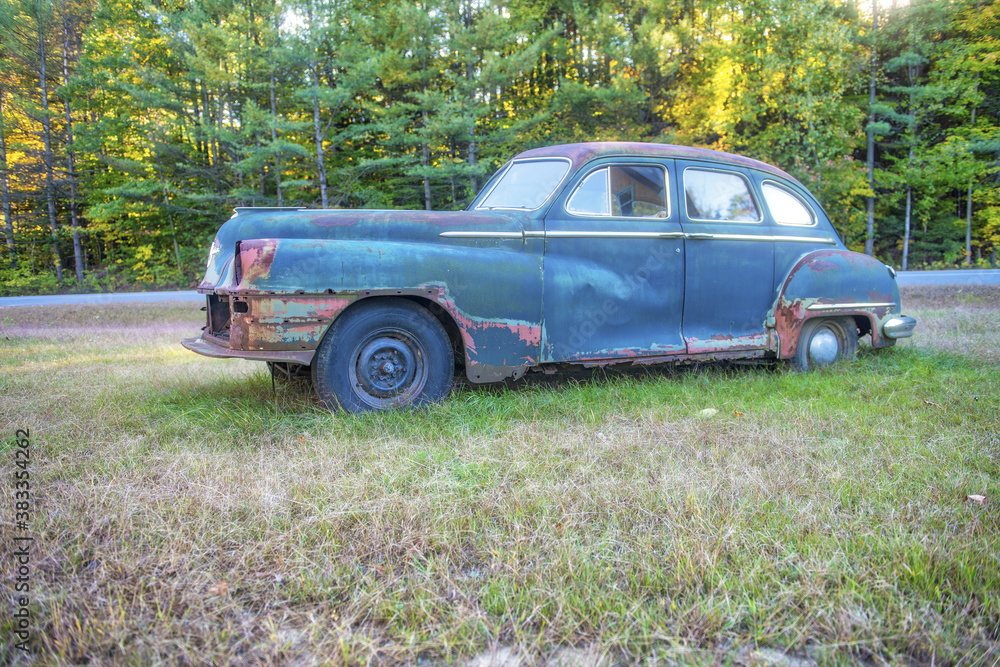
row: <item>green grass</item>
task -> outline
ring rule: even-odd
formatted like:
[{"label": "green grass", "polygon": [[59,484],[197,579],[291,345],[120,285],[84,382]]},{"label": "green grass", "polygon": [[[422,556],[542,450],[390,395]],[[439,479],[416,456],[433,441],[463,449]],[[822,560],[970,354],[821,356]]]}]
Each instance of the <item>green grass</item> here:
[{"label": "green grass", "polygon": [[[442,404],[427,410],[352,417],[324,412],[310,396],[280,382],[274,392],[262,364],[205,359],[181,349],[176,339],[197,334],[203,314],[189,307],[29,308],[0,311],[0,390],[4,512],[12,514],[13,432],[31,427],[35,549],[32,558],[34,660],[39,663],[463,663],[473,658],[573,664],[656,662],[691,664],[775,664],[792,657],[828,664],[996,665],[1000,659],[1000,544],[997,500],[1000,489],[1000,289],[905,293],[906,311],[920,319],[917,336],[888,351],[863,347],[857,361],[811,374],[756,367],[687,368],[528,381],[501,388],[461,388]],[[6,660],[25,661],[9,647],[9,592],[0,623]],[[3,544],[14,531],[5,515]]]}]

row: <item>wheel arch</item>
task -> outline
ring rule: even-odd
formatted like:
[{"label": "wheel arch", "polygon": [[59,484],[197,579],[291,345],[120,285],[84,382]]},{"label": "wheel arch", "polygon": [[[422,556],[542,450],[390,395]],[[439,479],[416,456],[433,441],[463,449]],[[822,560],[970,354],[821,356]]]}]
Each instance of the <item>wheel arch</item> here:
[{"label": "wheel arch", "polygon": [[323,333],[310,368],[313,384],[324,406],[334,410],[338,408],[351,412],[363,412],[409,406],[419,406],[443,400],[451,389],[455,368],[453,344],[443,324],[429,309],[396,293],[355,300],[338,314]]},{"label": "wheel arch", "polygon": [[448,310],[435,301],[426,297],[413,295],[403,295],[402,298],[417,304],[426,310],[441,323],[450,340],[454,354],[456,366],[464,369],[467,364],[467,350],[463,339],[462,332],[454,318]]},{"label": "wheel arch", "polygon": [[389,306],[393,300],[404,300],[416,304],[425,310],[441,324],[447,334],[454,353],[454,357],[457,365],[464,368],[467,362],[467,353],[460,328],[455,320],[446,308],[432,299],[425,296],[415,295],[402,290],[392,290],[384,293],[364,295],[354,300],[342,310],[337,315],[328,325],[320,337],[317,345],[335,329],[335,323],[347,314],[356,310],[360,307],[370,307],[384,301]]},{"label": "wheel arch", "polygon": [[807,321],[817,318],[834,317],[851,317],[859,329],[859,335],[871,334],[873,347],[883,347],[889,344],[881,336],[881,325],[901,310],[898,286],[888,268],[878,260],[862,254],[840,249],[823,249],[804,254],[790,269],[779,285],[777,298],[770,314],[778,340],[777,353],[779,358],[789,359],[795,357],[802,328]]},{"label": "wheel arch", "polygon": [[425,310],[441,324],[449,338],[457,368],[464,368],[466,376],[473,383],[488,383],[521,378],[528,369],[538,364],[541,335],[540,323],[500,318],[495,319],[471,316],[459,307],[445,286],[423,286],[414,290],[366,290],[355,297],[330,323],[320,338],[320,342],[334,329],[337,320],[361,305],[380,299],[402,299],[411,302]]}]

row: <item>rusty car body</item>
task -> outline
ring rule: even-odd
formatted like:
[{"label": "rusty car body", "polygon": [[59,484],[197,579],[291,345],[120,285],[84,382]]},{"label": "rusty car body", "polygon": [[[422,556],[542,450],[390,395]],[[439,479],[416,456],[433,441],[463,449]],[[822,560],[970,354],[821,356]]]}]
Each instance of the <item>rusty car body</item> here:
[{"label": "rusty car body", "polygon": [[874,348],[886,347],[912,333],[916,320],[902,315],[894,271],[877,260],[846,249],[818,202],[798,181],[775,167],[744,157],[696,148],[638,143],[590,143],[539,148],[520,154],[498,171],[466,210],[452,212],[241,208],[217,231],[200,291],[206,295],[207,324],[200,337],[182,341],[189,350],[212,357],[261,360],[288,374],[309,374],[325,406],[356,412],[428,403],[445,398],[458,371],[474,383],[491,383],[566,364],[594,365],[769,357],[789,360],[803,371],[855,354],[859,335],[869,335]]}]

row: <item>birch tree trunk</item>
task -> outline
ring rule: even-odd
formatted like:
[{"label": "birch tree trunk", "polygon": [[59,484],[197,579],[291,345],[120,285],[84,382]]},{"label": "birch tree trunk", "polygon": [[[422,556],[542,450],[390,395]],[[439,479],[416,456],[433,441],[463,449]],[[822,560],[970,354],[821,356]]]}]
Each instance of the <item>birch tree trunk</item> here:
[{"label": "birch tree trunk", "polygon": [[[70,193],[70,210],[75,272],[78,284],[83,284],[83,269],[84,263],[76,195],[76,177],[74,167],[73,136],[71,104],[67,93],[64,100],[66,121],[66,142],[67,164]],[[65,0],[62,1],[62,9],[63,44],[62,49],[63,86],[69,88],[69,71],[68,67],[69,55],[69,31],[68,12]]]},{"label": "birch tree trunk", "polygon": [[51,131],[51,121],[49,112],[47,83],[46,54],[44,35],[44,24],[41,16],[39,16],[37,33],[39,62],[38,68],[42,107],[42,115],[44,158],[46,178],[46,197],[52,242],[53,261],[55,266],[57,279],[61,284],[63,278],[63,270],[58,241],[58,229],[55,206],[55,191]]},{"label": "birch tree trunk", "polygon": [[[430,183],[430,179],[426,172],[426,168],[429,166],[430,156],[429,144],[425,140],[422,144],[422,164],[425,169],[425,174],[423,178],[423,185],[425,204],[425,210],[431,211],[432,207]],[[422,112],[423,127],[427,128],[428,114],[425,108]]]},{"label": "birch tree trunk", "polygon": [[[876,100],[877,53],[876,46],[874,41],[878,26],[877,13],[877,2],[873,0],[872,7],[872,36],[871,73],[869,95],[869,124],[867,132],[867,163],[869,187],[874,193],[874,124],[875,120],[874,113],[874,107]],[[874,236],[874,194],[870,194],[866,199],[867,217],[865,248],[865,254],[873,256]]]},{"label": "birch tree trunk", "polygon": [[[912,188],[908,183],[907,191],[904,237],[903,252],[901,266],[902,271],[906,271],[908,266],[908,261],[909,239],[911,231]],[[911,162],[912,160],[912,148],[911,150]]]},{"label": "birch tree trunk", "polygon": [[[970,179],[967,195],[966,220],[966,239],[965,262],[966,266],[971,266],[971,256],[972,258],[971,245],[972,227],[973,189],[974,183]],[[972,110],[971,119],[971,127],[975,130],[976,114],[976,107],[974,106]],[[977,82],[977,91],[978,89],[978,80]]]},{"label": "birch tree trunk", "polygon": [[313,115],[316,149],[318,177],[321,199],[321,207],[324,209],[328,208],[329,202],[328,196],[323,143],[323,133],[320,114],[320,105],[318,96],[319,82],[319,74],[316,61],[311,61],[310,66],[314,84],[312,96]]},{"label": "birch tree trunk", "polygon": [[[277,132],[276,125],[278,116],[277,115],[275,85],[275,78],[273,69],[270,74],[270,95],[271,127],[270,132],[271,136],[272,146],[277,142]],[[273,155],[275,180],[277,197],[277,206],[283,206],[283,198],[281,176],[281,165],[279,151],[275,151]]]},{"label": "birch tree trunk", "polygon": [[2,196],[2,205],[4,220],[5,239],[11,268],[17,268],[17,258],[14,237],[10,195],[9,191],[6,147],[5,124],[3,112],[3,89],[0,87],[0,196]]},{"label": "birch tree trunk", "polygon": [[[216,176],[216,180],[218,183],[219,175],[219,154],[216,133],[213,131],[205,138],[209,144],[209,148],[211,159],[211,166]],[[205,119],[205,127],[209,128],[214,126],[207,87],[204,82],[201,83],[203,103],[203,115]]]},{"label": "birch tree trunk", "polygon": [[321,198],[321,208],[326,209],[329,205],[329,198],[327,188],[327,181],[325,165],[325,152],[323,146],[324,134],[321,121],[321,112],[319,96],[320,79],[319,66],[315,58],[317,46],[316,35],[316,24],[314,19],[313,4],[310,0],[305,8],[310,39],[309,48],[311,52],[308,68],[312,78],[311,102],[312,106],[314,129],[314,135],[317,163],[318,181]]}]

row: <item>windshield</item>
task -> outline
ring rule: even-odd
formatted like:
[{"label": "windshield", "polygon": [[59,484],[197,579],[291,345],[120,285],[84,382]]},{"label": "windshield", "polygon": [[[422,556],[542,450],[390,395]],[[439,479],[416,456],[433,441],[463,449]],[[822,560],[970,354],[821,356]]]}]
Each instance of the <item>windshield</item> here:
[{"label": "windshield", "polygon": [[531,160],[512,163],[476,208],[493,208],[534,210],[542,206],[562,180],[570,166],[568,161],[559,159],[551,160]]}]

